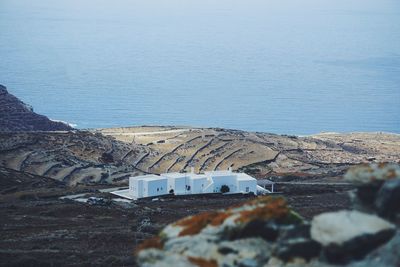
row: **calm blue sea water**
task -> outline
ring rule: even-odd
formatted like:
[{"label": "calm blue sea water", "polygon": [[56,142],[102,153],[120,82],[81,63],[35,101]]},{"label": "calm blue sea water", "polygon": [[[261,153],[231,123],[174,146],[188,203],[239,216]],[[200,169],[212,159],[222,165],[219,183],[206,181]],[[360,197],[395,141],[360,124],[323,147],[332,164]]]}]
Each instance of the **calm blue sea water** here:
[{"label": "calm blue sea water", "polygon": [[79,128],[158,124],[172,125],[213,126],[280,133],[308,134],[324,131],[381,131],[400,132],[400,0],[394,0],[210,0],[15,0],[0,0],[0,82],[8,87],[11,92],[33,106],[37,112],[53,118],[77,124]]}]

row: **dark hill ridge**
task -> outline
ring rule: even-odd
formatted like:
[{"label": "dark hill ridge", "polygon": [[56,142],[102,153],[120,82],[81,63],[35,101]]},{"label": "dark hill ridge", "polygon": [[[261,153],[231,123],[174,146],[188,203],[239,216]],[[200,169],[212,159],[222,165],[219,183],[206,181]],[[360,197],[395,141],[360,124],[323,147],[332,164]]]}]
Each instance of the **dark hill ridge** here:
[{"label": "dark hill ridge", "polygon": [[13,95],[8,92],[6,87],[0,84],[0,132],[28,131],[66,131],[74,129],[69,126],[69,125],[59,122],[52,121],[45,116],[35,113],[31,107],[23,102]]}]

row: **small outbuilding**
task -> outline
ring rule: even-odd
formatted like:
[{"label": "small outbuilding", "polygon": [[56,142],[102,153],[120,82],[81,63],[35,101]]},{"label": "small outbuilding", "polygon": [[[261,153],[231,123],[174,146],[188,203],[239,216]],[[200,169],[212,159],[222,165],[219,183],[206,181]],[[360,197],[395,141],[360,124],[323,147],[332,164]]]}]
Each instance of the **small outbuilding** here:
[{"label": "small outbuilding", "polygon": [[190,183],[190,177],[185,173],[181,173],[175,172],[173,173],[165,173],[161,174],[162,177],[166,177],[168,181],[168,193],[177,195],[181,195],[190,193],[190,188],[188,191],[188,186]]},{"label": "small outbuilding", "polygon": [[237,173],[233,173],[230,169],[226,171],[215,171],[205,172],[205,173],[213,184],[213,192],[218,193],[220,192],[225,193],[236,193],[237,191]]},{"label": "small outbuilding", "polygon": [[191,194],[196,194],[207,193],[205,190],[209,184],[209,183],[208,179],[206,175],[198,174],[191,173],[189,176],[190,178],[190,182],[188,188]]},{"label": "small outbuilding", "polygon": [[156,175],[141,175],[143,176],[130,177],[129,182],[129,192],[135,199],[140,198],[155,196],[168,194],[168,178]]},{"label": "small outbuilding", "polygon": [[251,193],[251,192],[255,194],[257,193],[257,180],[250,176],[244,173],[238,173],[237,176],[237,191],[243,193]]}]

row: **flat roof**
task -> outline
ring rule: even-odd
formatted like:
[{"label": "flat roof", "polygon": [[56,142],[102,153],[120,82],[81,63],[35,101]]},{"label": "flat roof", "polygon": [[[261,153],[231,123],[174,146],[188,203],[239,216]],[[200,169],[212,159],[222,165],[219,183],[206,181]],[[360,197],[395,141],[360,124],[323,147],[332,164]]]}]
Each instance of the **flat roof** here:
[{"label": "flat roof", "polygon": [[237,173],[237,180],[245,181],[246,180],[251,181],[256,180],[256,179],[245,173]]},{"label": "flat roof", "polygon": [[186,177],[190,176],[186,173],[173,172],[171,173],[162,173],[161,176],[164,176],[170,178],[175,178]]},{"label": "flat roof", "polygon": [[152,177],[143,179],[144,182],[149,181],[154,181],[167,180],[167,177],[155,176],[157,177]]},{"label": "flat roof", "polygon": [[206,175],[219,176],[231,175],[235,175],[238,173],[233,173],[232,171],[226,170],[219,170],[217,171],[206,171],[205,173]]},{"label": "flat roof", "polygon": [[150,177],[160,177],[157,175],[153,174],[149,174],[147,175],[132,176],[130,178],[138,179],[142,179]]},{"label": "flat roof", "polygon": [[157,175],[152,174],[148,175],[144,175],[132,177],[129,178],[134,178],[136,180],[150,181],[159,180],[163,180],[168,178],[160,176]]},{"label": "flat roof", "polygon": [[196,174],[190,173],[188,176],[192,179],[206,179],[209,178],[205,175],[201,174]]}]

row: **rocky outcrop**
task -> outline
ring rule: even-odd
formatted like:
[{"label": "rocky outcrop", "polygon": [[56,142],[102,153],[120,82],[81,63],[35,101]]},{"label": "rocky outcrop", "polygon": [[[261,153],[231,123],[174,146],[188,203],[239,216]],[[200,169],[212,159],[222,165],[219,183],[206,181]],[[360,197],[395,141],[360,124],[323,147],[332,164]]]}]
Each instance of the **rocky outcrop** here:
[{"label": "rocky outcrop", "polygon": [[[355,267],[360,266],[399,266],[400,256],[399,212],[396,208],[389,211],[386,207],[397,207],[400,176],[399,166],[395,164],[372,164],[350,170],[346,176],[347,180],[356,182],[357,188],[354,193],[354,210],[345,210],[319,214],[309,222],[303,219],[290,208],[282,197],[260,197],[238,206],[223,210],[205,213],[185,218],[167,226],[158,236],[141,244],[136,251],[139,266],[265,266],[333,266],[341,265]],[[363,191],[367,185],[373,185],[374,190],[370,189],[368,198]],[[378,179],[379,186],[375,185]]]},{"label": "rocky outcrop", "polygon": [[379,164],[370,164],[363,165],[350,169],[345,176],[344,179],[357,185],[357,190],[351,194],[351,196],[357,208],[366,212],[375,212],[384,217],[391,219],[396,219],[396,218],[400,212],[400,168],[398,164],[392,163],[383,163]]},{"label": "rocky outcrop", "polygon": [[362,258],[368,253],[382,244],[388,241],[395,233],[395,226],[392,224],[376,216],[356,211],[341,211],[337,212],[325,213],[315,217],[312,221],[311,237],[324,247],[323,254],[330,262],[341,263],[345,263],[353,259],[358,259]]},{"label": "rocky outcrop", "polygon": [[64,123],[60,122],[56,122],[49,119],[46,116],[40,115],[34,112],[32,107],[29,106],[7,91],[6,87],[0,85],[0,132],[32,131],[64,131],[73,130],[70,126]]}]

